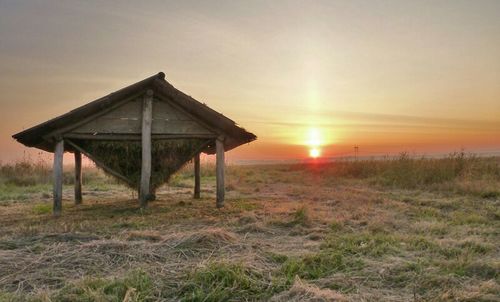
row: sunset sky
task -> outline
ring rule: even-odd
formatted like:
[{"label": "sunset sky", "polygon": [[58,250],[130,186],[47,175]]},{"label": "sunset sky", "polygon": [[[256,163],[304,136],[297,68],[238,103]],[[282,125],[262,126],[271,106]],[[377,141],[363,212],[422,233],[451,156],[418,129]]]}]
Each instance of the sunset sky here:
[{"label": "sunset sky", "polygon": [[316,152],[325,157],[353,155],[353,146],[358,145],[360,155],[394,154],[403,151],[421,154],[434,154],[464,149],[471,152],[500,152],[500,1],[242,1],[131,1],[0,1],[0,161],[5,162],[21,159],[26,148],[11,138],[13,134],[161,71],[174,86],[229,117],[259,137],[257,141],[228,153],[230,159],[277,159],[306,158]]}]

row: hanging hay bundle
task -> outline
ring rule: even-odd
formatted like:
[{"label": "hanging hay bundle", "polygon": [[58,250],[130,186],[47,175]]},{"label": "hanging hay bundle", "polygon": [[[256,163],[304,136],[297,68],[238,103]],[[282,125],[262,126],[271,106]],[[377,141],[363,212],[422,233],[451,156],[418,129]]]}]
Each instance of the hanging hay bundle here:
[{"label": "hanging hay bundle", "polygon": [[[141,141],[111,141],[81,140],[78,144],[107,166],[124,176],[130,181],[125,183],[133,189],[138,189],[141,177]],[[207,145],[207,140],[201,139],[173,139],[169,140],[154,140],[152,143],[152,161],[151,184],[152,191],[168,181],[173,173],[177,171],[195,155],[199,150]],[[123,181],[122,179],[117,178],[118,180]]]}]

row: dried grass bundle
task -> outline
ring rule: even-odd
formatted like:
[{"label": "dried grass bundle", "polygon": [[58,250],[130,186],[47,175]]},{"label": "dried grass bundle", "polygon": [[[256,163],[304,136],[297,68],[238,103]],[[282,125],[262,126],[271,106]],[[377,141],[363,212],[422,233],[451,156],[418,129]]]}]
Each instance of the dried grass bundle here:
[{"label": "dried grass bundle", "polygon": [[347,299],[341,294],[329,289],[321,289],[314,285],[307,283],[303,281],[297,276],[294,281],[293,285],[290,289],[280,293],[274,296],[271,300],[273,302],[328,302],[347,301]]},{"label": "dried grass bundle", "polygon": [[[81,140],[78,143],[82,148],[104,163],[108,167],[124,176],[130,181],[127,185],[133,189],[139,188],[141,171],[141,142],[135,141],[109,141],[87,140]],[[172,174],[179,170],[186,163],[208,142],[203,139],[172,139],[170,140],[156,140],[152,141],[152,165],[151,186],[153,191],[164,183],[168,182]]]}]

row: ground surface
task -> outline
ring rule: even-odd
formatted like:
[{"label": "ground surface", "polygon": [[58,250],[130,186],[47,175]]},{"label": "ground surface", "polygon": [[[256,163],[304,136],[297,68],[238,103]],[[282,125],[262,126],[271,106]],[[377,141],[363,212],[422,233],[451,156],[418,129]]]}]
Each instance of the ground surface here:
[{"label": "ground surface", "polygon": [[0,201],[0,301],[225,301],[496,301],[500,301],[500,202],[496,191],[481,195],[421,188],[407,189],[375,184],[368,178],[334,177],[307,166],[228,167],[226,208],[215,209],[213,175],[204,175],[201,200],[192,200],[192,179],[187,171],[174,180],[173,185],[161,189],[146,211],[139,210],[133,192],[119,185],[96,181],[84,187],[84,204],[77,206],[72,204],[72,186],[65,186],[62,218],[52,218],[50,186],[38,186],[36,190],[19,189],[22,195],[12,194]]}]

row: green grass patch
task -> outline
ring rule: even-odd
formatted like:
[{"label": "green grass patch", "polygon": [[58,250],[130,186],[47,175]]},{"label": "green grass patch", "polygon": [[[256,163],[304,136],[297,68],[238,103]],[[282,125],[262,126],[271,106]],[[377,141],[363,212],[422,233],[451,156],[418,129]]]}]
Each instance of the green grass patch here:
[{"label": "green grass patch", "polygon": [[365,256],[378,257],[390,254],[396,254],[400,248],[400,242],[397,238],[390,234],[378,233],[373,234],[366,232],[361,232],[359,233],[351,233],[336,235],[338,234],[331,234],[322,245],[322,250],[330,250],[345,255],[352,255]]},{"label": "green grass patch", "polygon": [[145,272],[138,270],[129,273],[125,278],[117,279],[89,278],[79,282],[70,284],[66,286],[59,291],[52,297],[51,301],[57,302],[70,301],[80,302],[101,301],[119,302],[124,301],[126,294],[128,297],[128,301],[156,301],[153,296],[153,283],[151,278]]},{"label": "green grass patch", "polygon": [[455,211],[452,215],[452,223],[456,225],[481,225],[488,224],[490,221],[484,216],[477,213],[471,212],[459,211]]},{"label": "green grass patch", "polygon": [[313,280],[334,274],[334,273],[349,270],[355,270],[359,269],[363,266],[363,262],[359,259],[352,259],[340,253],[329,250],[325,250],[318,253],[299,257],[290,258],[283,263],[280,273],[286,280],[286,284],[290,285],[296,276],[305,279]]},{"label": "green grass patch", "polygon": [[262,300],[270,296],[274,292],[271,284],[264,275],[257,271],[246,267],[241,264],[227,263],[210,263],[207,267],[201,268],[194,271],[187,277],[185,285],[180,290],[178,296],[178,300],[183,301],[203,301],[205,302]]},{"label": "green grass patch", "polygon": [[0,301],[17,302],[25,301],[38,302],[52,301],[53,302],[91,302],[95,301],[118,302],[126,301],[133,302],[146,302],[159,300],[154,295],[153,289],[154,287],[152,279],[143,270],[130,271],[124,278],[85,278],[81,280],[67,284],[62,288],[51,292],[49,291],[30,295],[15,293],[4,292],[0,291]]},{"label": "green grass patch", "polygon": [[397,264],[389,268],[387,272],[382,276],[384,283],[388,284],[391,287],[400,288],[416,283],[418,278],[426,268],[426,265],[418,261],[410,261],[408,262],[404,262],[400,264]]},{"label": "green grass patch", "polygon": [[330,223],[330,227],[329,225],[331,231],[338,232],[342,230],[344,226],[345,225],[341,222],[337,221],[334,221]]},{"label": "green grass patch", "polygon": [[431,252],[439,251],[440,249],[439,245],[432,241],[422,236],[409,236],[406,238],[404,238],[404,241],[407,245],[410,250],[422,251]]},{"label": "green grass patch", "polygon": [[32,209],[33,209],[33,212],[38,215],[49,214],[52,212],[52,207],[54,207],[50,204],[35,204]]},{"label": "green grass patch", "polygon": [[500,197],[500,192],[498,191],[485,191],[480,194],[481,197],[487,199],[495,199]]},{"label": "green grass patch", "polygon": [[485,280],[498,279],[500,275],[500,265],[498,264],[478,260],[472,261],[467,258],[459,258],[459,259],[442,262],[439,266],[442,272],[446,274],[452,274],[456,276],[461,277],[477,278]]},{"label": "green grass patch", "polygon": [[280,264],[282,264],[286,262],[289,258],[288,256],[283,254],[272,252],[266,252],[265,254],[266,258],[267,258],[273,262]]},{"label": "green grass patch", "polygon": [[303,225],[305,226],[310,225],[311,221],[309,210],[306,206],[300,206],[293,214],[293,219],[291,223],[294,225]]},{"label": "green grass patch", "polygon": [[312,220],[310,216],[309,209],[305,206],[301,206],[290,214],[291,218],[280,220],[282,219],[276,219],[269,222],[271,224],[276,226],[285,227],[291,227],[300,225],[303,226],[310,226]]},{"label": "green grass patch", "polygon": [[227,202],[230,203],[231,207],[243,211],[250,211],[254,210],[258,208],[258,205],[248,200],[242,199],[238,199],[236,200],[232,200]]},{"label": "green grass patch", "polygon": [[28,186],[20,186],[13,184],[0,184],[0,201],[5,201],[9,200],[18,201],[28,201],[34,198],[34,194],[51,192],[51,186],[48,184],[36,184]]}]

